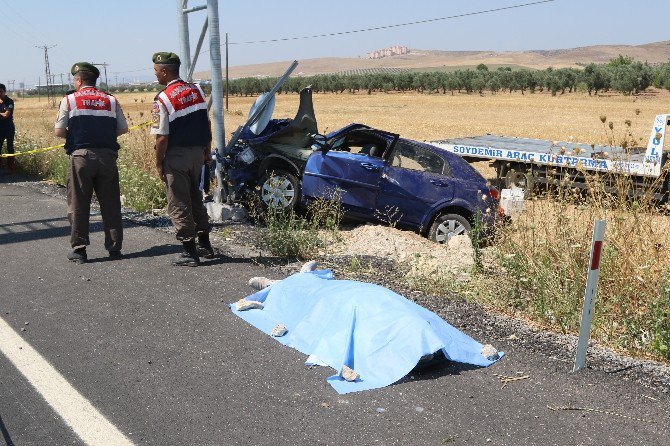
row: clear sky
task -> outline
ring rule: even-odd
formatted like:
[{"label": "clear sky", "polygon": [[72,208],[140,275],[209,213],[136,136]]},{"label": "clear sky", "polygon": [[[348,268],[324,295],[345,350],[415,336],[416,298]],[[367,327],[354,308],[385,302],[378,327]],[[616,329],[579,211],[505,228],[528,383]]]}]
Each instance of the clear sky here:
[{"label": "clear sky", "polygon": [[[332,56],[352,57],[395,44],[417,49],[510,51],[534,49],[555,49],[604,44],[641,44],[670,39],[665,0],[556,0],[549,3],[504,11],[415,25],[340,36],[296,40],[278,43],[230,45],[230,65],[237,65]],[[0,0],[0,25],[3,56],[0,63],[0,83],[13,80],[31,85],[44,78],[44,53],[37,45],[58,45],[49,51],[52,73],[66,73],[75,61],[108,62],[109,84],[152,75],[151,54],[161,50],[179,52],[176,20],[177,0]],[[532,2],[536,0],[336,0],[219,0],[221,34],[228,32],[231,43],[331,33],[431,19]],[[205,14],[204,10],[190,15],[191,46],[194,50]],[[205,53],[198,62],[197,71],[209,69],[209,56]],[[205,4],[207,0],[189,0],[189,7]]]}]

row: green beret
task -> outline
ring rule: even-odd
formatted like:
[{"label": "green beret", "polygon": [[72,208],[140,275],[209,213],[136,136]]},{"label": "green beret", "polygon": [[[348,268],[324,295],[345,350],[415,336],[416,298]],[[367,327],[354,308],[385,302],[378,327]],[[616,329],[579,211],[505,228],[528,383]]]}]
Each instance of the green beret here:
[{"label": "green beret", "polygon": [[180,59],[178,55],[174,53],[170,52],[158,52],[153,55],[152,60],[155,64],[173,64],[180,65]]},{"label": "green beret", "polygon": [[78,62],[73,65],[71,69],[71,75],[75,75],[81,71],[85,71],[89,72],[93,74],[97,77],[99,77],[100,73],[99,69],[95,66],[90,63],[86,62]]}]

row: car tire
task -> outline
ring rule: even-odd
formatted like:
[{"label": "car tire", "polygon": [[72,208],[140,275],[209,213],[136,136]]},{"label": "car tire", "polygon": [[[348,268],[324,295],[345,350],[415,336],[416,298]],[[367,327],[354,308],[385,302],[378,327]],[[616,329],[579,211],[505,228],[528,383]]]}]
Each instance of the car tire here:
[{"label": "car tire", "polygon": [[522,189],[524,192],[524,198],[530,198],[534,187],[534,179],[531,171],[523,169],[518,170],[511,168],[505,177],[505,187],[509,189]]},{"label": "car tire", "polygon": [[300,183],[297,177],[293,174],[283,170],[268,171],[264,174],[259,183],[258,196],[262,205],[266,209],[271,207],[275,209],[287,211],[296,209],[300,195]]},{"label": "car tire", "polygon": [[471,224],[466,218],[458,214],[444,214],[438,216],[432,224],[428,233],[428,238],[432,241],[442,244],[447,242],[452,237],[456,235],[469,235],[471,230]]}]

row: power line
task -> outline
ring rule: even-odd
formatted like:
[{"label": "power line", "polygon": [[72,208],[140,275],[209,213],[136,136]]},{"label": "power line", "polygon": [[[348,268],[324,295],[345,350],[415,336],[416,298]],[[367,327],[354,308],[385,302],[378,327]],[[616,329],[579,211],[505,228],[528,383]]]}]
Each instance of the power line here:
[{"label": "power line", "polygon": [[[33,28],[34,31],[36,31],[35,37],[40,37],[36,40],[47,40],[45,34],[30,21],[23,16],[16,8],[6,0],[1,0],[5,5],[5,9],[4,11],[6,15],[7,8],[11,10],[11,12],[15,15],[29,27]],[[32,32],[24,27],[23,26],[21,30],[26,29],[27,32]]]},{"label": "power line", "polygon": [[297,40],[337,36],[351,34],[395,28],[428,23],[464,17],[484,14],[506,10],[516,9],[556,1],[554,0],[542,0],[533,2],[473,12],[466,13],[443,17],[389,25],[353,30],[320,34],[307,36],[300,36],[261,40],[254,41],[234,42],[229,42],[229,45],[240,45],[266,43],[273,43],[277,42]]},{"label": "power line", "polygon": [[151,71],[154,69],[152,68],[144,68],[140,69],[137,69],[125,71],[115,71],[111,72],[114,74],[118,74],[131,73],[138,72]]},{"label": "power line", "polygon": [[[34,25],[34,23],[27,19],[7,0],[0,0],[6,6],[3,10],[3,14],[13,14],[17,18],[21,20],[25,25],[16,22],[18,20],[9,20],[2,26],[6,26],[10,22],[19,27],[20,33],[29,38],[29,40],[46,41],[50,39],[44,34],[42,30]],[[60,51],[59,47],[56,51]]]},{"label": "power line", "polygon": [[[5,6],[2,12],[7,15],[14,14],[13,20],[6,20],[3,26],[9,26],[9,22],[18,27],[18,32],[13,30],[13,34],[17,35],[22,34],[26,40],[46,41],[49,40],[42,30],[20,13],[16,7],[7,0],[0,0]],[[55,51],[60,54],[66,59],[73,60],[70,54],[60,47],[55,47]],[[17,18],[25,24],[18,23]]]},{"label": "power line", "polygon": [[[507,10],[517,9],[525,7],[554,2],[555,0],[542,0],[533,2],[514,5],[478,11],[459,14],[443,17],[421,20],[410,22],[373,27],[360,29],[306,36],[297,36],[253,41],[233,42],[228,42],[228,45],[241,45],[267,43],[273,43],[285,41],[301,40],[315,38],[331,37],[358,33],[388,29],[416,25],[465,17],[485,14]],[[143,71],[147,71],[150,69],[138,69],[136,70],[114,72],[117,73],[127,73]],[[201,53],[209,52],[209,50],[202,50]]]}]

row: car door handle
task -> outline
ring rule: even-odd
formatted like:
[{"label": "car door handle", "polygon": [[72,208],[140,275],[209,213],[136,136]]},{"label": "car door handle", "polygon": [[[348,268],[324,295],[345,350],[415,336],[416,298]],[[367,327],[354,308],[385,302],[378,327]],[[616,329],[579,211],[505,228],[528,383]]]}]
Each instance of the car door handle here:
[{"label": "car door handle", "polygon": [[360,165],[365,169],[369,171],[375,172],[380,170],[380,168],[374,164],[373,163],[365,162],[361,162]]},{"label": "car door handle", "polygon": [[434,185],[440,187],[448,187],[449,185],[450,184],[439,180],[433,179],[431,179],[430,182]]}]

